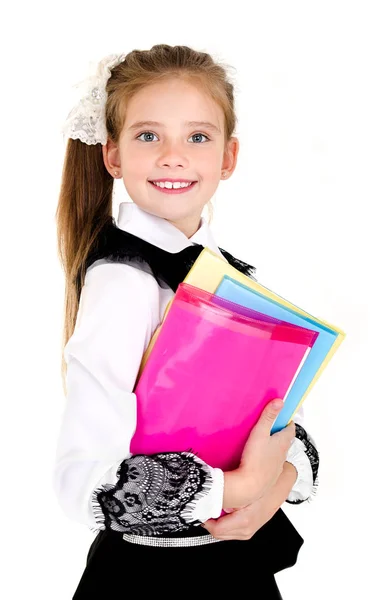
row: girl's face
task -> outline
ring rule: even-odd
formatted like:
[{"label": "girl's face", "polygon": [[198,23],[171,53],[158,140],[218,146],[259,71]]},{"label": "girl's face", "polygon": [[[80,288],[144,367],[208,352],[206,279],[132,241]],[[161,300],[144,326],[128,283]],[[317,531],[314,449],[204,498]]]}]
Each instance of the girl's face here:
[{"label": "girl's face", "polygon": [[[128,104],[125,123],[117,146],[109,138],[107,146],[103,146],[103,157],[108,171],[113,175],[115,169],[119,170],[130,198],[141,208],[150,213],[168,220],[189,237],[198,229],[203,208],[213,196],[221,179],[227,179],[235,168],[239,144],[237,138],[232,137],[225,150],[224,143],[224,115],[222,109],[208,96],[193,84],[177,79],[172,79],[159,83],[151,84],[137,93]],[[165,193],[151,182],[159,179],[174,180],[186,180],[196,182],[182,193]],[[226,178],[222,176],[223,169],[227,174]],[[141,121],[154,122],[140,124]]]}]

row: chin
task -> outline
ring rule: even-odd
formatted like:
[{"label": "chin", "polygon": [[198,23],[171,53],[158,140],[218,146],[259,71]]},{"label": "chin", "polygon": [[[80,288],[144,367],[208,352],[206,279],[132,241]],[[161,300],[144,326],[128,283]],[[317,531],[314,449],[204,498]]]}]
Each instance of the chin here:
[{"label": "chin", "polygon": [[169,221],[173,221],[190,220],[199,217],[201,215],[205,205],[197,204],[199,205],[194,206],[188,203],[184,206],[183,204],[178,205],[178,195],[171,200],[156,203],[152,202],[140,203],[137,205],[144,210],[154,215]]}]

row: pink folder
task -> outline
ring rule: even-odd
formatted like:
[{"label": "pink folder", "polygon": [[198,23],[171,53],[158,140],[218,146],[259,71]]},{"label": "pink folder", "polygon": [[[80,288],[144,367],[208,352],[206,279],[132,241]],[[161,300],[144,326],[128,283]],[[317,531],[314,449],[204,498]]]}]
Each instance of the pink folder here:
[{"label": "pink folder", "polygon": [[129,450],[134,454],[150,454],[169,451],[192,451],[211,466],[229,470],[237,467],[248,435],[268,402],[277,397],[284,398],[319,333],[267,317],[264,321],[240,314],[227,305],[220,306],[213,294],[182,282],[178,288],[155,344],[134,391],[137,397],[137,427]]}]

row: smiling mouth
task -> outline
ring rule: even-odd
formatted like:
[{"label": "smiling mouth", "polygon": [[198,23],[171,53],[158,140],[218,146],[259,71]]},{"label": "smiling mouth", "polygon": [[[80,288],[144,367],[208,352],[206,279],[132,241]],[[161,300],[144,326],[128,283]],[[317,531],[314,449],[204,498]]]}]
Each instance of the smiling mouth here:
[{"label": "smiling mouth", "polygon": [[169,188],[163,187],[163,188],[150,181],[149,180],[150,185],[151,185],[156,189],[163,193],[172,194],[179,194],[187,192],[192,189],[196,185],[197,181],[192,182],[191,184],[186,187],[176,188]]}]

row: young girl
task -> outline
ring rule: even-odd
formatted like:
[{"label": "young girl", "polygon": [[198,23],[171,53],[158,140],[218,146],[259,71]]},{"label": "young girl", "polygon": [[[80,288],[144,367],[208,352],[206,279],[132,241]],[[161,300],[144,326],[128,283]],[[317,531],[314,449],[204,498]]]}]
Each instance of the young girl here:
[{"label": "young girl", "polygon": [[[69,517],[86,525],[97,534],[90,548],[82,577],[73,596],[74,600],[101,598],[106,593],[117,599],[130,585],[145,594],[155,589],[168,598],[182,592],[193,594],[223,590],[223,581],[230,576],[230,592],[245,592],[256,598],[281,598],[273,574],[295,564],[303,540],[279,506],[285,501],[296,504],[311,499],[316,490],[319,459],[314,442],[302,426],[302,408],[285,430],[269,435],[282,404],[268,404],[249,437],[238,469],[223,473],[189,452],[167,452],[150,456],[129,454],[130,442],[136,427],[136,398],[133,390],[143,355],[171,299],[203,248],[208,247],[251,278],[255,269],[218,247],[202,212],[214,194],[221,179],[227,179],[235,169],[239,145],[233,134],[236,122],[233,88],[223,67],[206,54],[183,46],[156,45],[147,51],[135,50],[126,55],[111,55],[99,63],[96,74],[83,82],[84,92],[78,105],[70,112],[63,131],[68,139],[57,216],[59,250],[66,277],[66,303],[63,363],[67,400],[59,437],[54,472],[54,488],[61,507]],[[112,216],[113,178],[121,178],[132,201],[120,204],[117,224]]]}]

